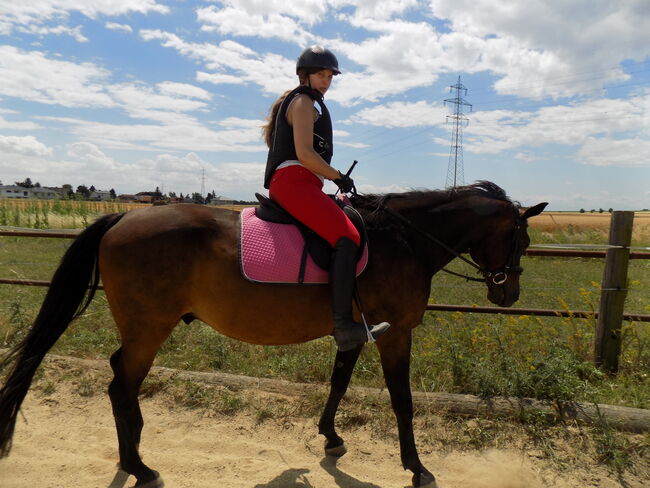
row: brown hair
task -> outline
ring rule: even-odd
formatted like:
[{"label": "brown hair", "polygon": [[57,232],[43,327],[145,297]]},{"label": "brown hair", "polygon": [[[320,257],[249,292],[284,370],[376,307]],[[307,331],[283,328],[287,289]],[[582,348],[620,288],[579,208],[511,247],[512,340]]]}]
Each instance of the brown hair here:
[{"label": "brown hair", "polygon": [[[267,123],[262,126],[262,135],[267,146],[271,149],[274,129],[279,109],[286,96],[293,90],[286,90],[272,105],[266,119]],[[300,84],[305,84],[308,80],[308,75],[315,73],[321,70],[321,68],[300,68],[297,72]]]}]

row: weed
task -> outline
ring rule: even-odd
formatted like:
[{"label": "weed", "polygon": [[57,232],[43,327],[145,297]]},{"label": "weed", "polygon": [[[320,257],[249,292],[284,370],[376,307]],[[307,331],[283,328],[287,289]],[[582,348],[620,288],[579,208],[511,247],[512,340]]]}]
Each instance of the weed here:
[{"label": "weed", "polygon": [[92,397],[96,392],[97,387],[95,378],[84,374],[80,376],[78,380],[77,379],[76,391],[80,396],[85,397]]}]

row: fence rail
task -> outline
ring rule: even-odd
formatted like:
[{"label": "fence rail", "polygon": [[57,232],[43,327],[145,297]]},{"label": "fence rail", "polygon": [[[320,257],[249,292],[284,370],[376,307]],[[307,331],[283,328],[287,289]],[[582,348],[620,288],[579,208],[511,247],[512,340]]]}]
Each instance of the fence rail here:
[{"label": "fence rail", "polygon": [[[557,310],[521,308],[480,307],[440,304],[428,304],[427,310],[438,311],[538,316],[596,318],[598,322],[596,348],[596,363],[611,372],[617,371],[620,351],[620,332],[623,320],[627,321],[650,322],[650,315],[642,314],[623,314],[625,295],[625,285],[605,285],[605,282],[625,281],[627,276],[628,259],[650,259],[650,252],[631,250],[648,248],[630,248],[631,231],[633,212],[613,212],[610,230],[610,241],[608,245],[594,246],[566,246],[562,249],[545,246],[527,249],[524,255],[542,257],[561,257],[598,258],[606,260],[602,289],[601,306],[599,312],[585,311]],[[81,231],[67,230],[59,231],[27,229],[8,230],[0,228],[0,236],[55,238],[76,238]],[[51,284],[47,281],[18,279],[0,279],[0,284],[4,284],[47,287]],[[584,247],[598,248],[602,250],[588,250]],[[605,302],[613,302],[610,308]]]}]

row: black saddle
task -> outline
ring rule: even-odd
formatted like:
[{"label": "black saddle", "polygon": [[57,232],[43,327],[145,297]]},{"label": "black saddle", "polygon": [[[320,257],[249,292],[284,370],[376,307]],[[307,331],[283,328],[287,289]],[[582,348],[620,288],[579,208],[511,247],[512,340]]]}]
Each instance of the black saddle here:
[{"label": "black saddle", "polygon": [[[296,225],[305,239],[305,246],[303,250],[301,261],[301,269],[299,282],[302,282],[307,255],[311,256],[316,265],[325,270],[329,270],[333,248],[328,242],[309,228],[289,214],[284,208],[269,198],[258,193],[254,193],[260,204],[260,206],[254,212],[259,219],[275,223]],[[361,244],[357,258],[357,260],[361,258],[364,249],[367,242],[367,237],[362,216],[353,207],[330,195],[333,199],[343,210],[348,217],[358,230],[361,237]]]}]

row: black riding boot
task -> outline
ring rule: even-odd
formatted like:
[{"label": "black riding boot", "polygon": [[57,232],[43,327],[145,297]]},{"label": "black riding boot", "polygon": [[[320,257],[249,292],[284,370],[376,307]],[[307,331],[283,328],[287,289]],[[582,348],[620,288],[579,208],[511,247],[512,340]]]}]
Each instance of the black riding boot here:
[{"label": "black riding boot", "polygon": [[374,326],[366,326],[353,320],[352,313],[352,302],[355,284],[357,256],[358,248],[354,242],[348,238],[343,237],[338,240],[335,245],[330,267],[330,282],[332,297],[332,304],[334,323],[334,336],[339,350],[343,352],[353,349],[360,344],[377,339],[381,335],[389,328],[390,324],[383,322]]}]

